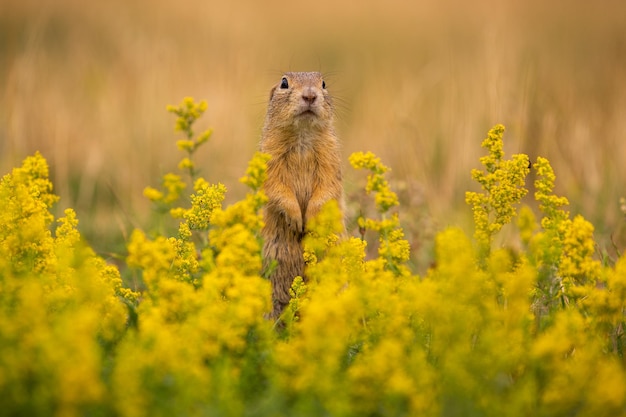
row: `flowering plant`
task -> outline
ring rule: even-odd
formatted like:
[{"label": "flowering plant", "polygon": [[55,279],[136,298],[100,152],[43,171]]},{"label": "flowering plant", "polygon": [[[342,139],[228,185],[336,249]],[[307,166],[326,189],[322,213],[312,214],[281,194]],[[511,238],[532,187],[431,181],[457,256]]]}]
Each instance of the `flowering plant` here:
[{"label": "flowering plant", "polygon": [[[141,290],[127,288],[116,266],[105,263],[79,236],[77,215],[70,208],[57,220],[51,209],[56,202],[45,159],[37,153],[0,180],[0,384],[0,405],[5,415],[56,416],[156,416],[251,415],[348,416],[561,415],[606,416],[624,415],[626,408],[626,363],[624,359],[624,313],[626,306],[626,262],[622,256],[613,263],[600,263],[594,256],[593,226],[581,216],[569,217],[566,199],[552,194],[556,178],[546,158],[535,161],[535,199],[539,202],[540,222],[528,206],[517,207],[527,191],[525,180],[530,168],[525,154],[504,159],[502,125],[491,130],[483,145],[489,153],[480,160],[486,170],[471,172],[483,191],[465,195],[474,215],[474,237],[453,226],[437,233],[432,267],[422,276],[416,276],[407,263],[411,249],[394,208],[400,203],[385,177],[389,169],[372,153],[356,153],[349,158],[353,167],[369,171],[365,193],[374,193],[377,215],[358,219],[361,228],[378,235],[379,252],[369,259],[362,238],[341,236],[341,216],[337,204],[328,204],[311,223],[305,242],[308,280],[294,279],[291,304],[285,310],[281,329],[263,317],[270,309],[270,284],[261,274],[261,211],[266,200],[262,191],[267,155],[255,154],[242,180],[250,189],[245,198],[224,208],[225,186],[206,182],[195,167],[193,152],[211,136],[207,132],[194,139],[193,124],[207,106],[187,98],[179,107],[170,107],[185,138],[177,143],[184,155],[179,167],[193,185],[189,195],[182,175],[168,174],[162,178],[163,190],[147,188],[145,194],[163,214],[180,223],[172,235],[135,230],[129,239],[125,269],[142,278]],[[506,223],[516,223],[520,243],[495,247],[493,238]]]}]

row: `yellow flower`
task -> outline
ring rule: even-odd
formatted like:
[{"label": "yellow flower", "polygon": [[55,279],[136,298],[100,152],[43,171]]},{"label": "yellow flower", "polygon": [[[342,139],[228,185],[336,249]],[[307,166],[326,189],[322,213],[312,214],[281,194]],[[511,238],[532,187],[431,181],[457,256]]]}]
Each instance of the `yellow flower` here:
[{"label": "yellow flower", "polygon": [[173,113],[178,116],[176,123],[175,130],[184,132],[187,137],[190,141],[193,136],[192,125],[207,109],[207,104],[204,100],[198,103],[196,103],[192,97],[185,97],[179,106],[168,105],[166,108],[168,112]]},{"label": "yellow flower", "polygon": [[195,146],[195,142],[192,140],[187,140],[177,140],[176,144],[179,150],[190,152],[194,150]]},{"label": "yellow flower", "polygon": [[193,170],[194,168],[194,164],[191,160],[190,158],[186,157],[179,162],[178,167],[181,170]]},{"label": "yellow flower", "polygon": [[165,195],[161,192],[152,187],[146,187],[143,192],[143,195],[150,200],[154,202],[157,202],[163,200],[164,196]]},{"label": "yellow flower", "polygon": [[164,203],[171,203],[178,200],[180,197],[180,193],[186,188],[186,184],[185,184],[180,176],[172,173],[169,173],[163,176],[163,185],[167,192],[167,193],[163,199]]},{"label": "yellow flower", "polygon": [[208,141],[213,133],[213,131],[212,129],[208,129],[199,136],[196,141],[196,147]]}]

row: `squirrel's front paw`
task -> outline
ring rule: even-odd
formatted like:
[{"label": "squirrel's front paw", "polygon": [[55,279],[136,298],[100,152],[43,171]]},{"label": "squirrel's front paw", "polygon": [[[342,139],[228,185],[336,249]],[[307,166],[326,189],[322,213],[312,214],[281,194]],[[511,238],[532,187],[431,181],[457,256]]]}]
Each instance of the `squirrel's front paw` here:
[{"label": "squirrel's front paw", "polygon": [[284,212],[286,222],[289,228],[294,231],[298,233],[303,232],[303,222],[302,215],[300,210],[293,210],[290,212]]},{"label": "squirrel's front paw", "polygon": [[296,232],[301,233],[299,232],[303,232],[303,225],[302,216],[300,215],[298,216],[291,217],[287,216],[287,222],[290,228]]}]

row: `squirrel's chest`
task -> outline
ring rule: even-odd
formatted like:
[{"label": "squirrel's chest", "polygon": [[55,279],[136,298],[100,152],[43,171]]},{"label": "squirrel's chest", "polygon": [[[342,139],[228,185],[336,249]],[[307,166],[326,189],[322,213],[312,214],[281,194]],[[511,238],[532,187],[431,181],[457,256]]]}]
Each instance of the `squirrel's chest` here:
[{"label": "squirrel's chest", "polygon": [[286,172],[283,173],[288,179],[287,183],[291,185],[294,191],[299,190],[305,192],[312,188],[315,182],[316,173],[318,169],[316,157],[314,152],[307,150],[298,150],[300,151],[288,153],[285,159],[285,164]]},{"label": "squirrel's chest", "polygon": [[275,160],[276,166],[276,171],[272,173],[273,170],[268,165],[268,180],[273,174],[277,174],[277,179],[293,193],[298,201],[301,207],[305,207],[310,199],[314,189],[317,187],[318,163],[315,153],[306,149],[302,149],[282,155],[279,160]]}]

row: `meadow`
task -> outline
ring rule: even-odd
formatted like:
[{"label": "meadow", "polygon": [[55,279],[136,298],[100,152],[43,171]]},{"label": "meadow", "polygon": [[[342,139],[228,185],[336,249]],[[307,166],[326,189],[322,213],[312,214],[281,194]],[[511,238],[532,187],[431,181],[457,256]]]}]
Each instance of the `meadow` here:
[{"label": "meadow", "polygon": [[[7,416],[417,416],[626,416],[625,304],[626,300],[626,166],[626,5],[614,0],[597,6],[582,2],[405,2],[401,1],[294,4],[279,2],[142,2],[4,1],[0,6],[0,352],[0,410]],[[291,303],[278,323],[264,318],[271,304],[269,280],[261,276],[262,185],[267,157],[256,152],[269,88],[285,70],[323,70],[337,104],[337,128],[344,146],[348,236],[340,237],[340,212],[330,203],[310,225],[304,246],[308,280],[295,279]]]},{"label": "meadow", "polygon": [[[57,200],[45,158],[38,152],[0,179],[0,272],[0,404],[6,416],[265,416],[288,415],[311,416],[519,416],[614,416],[626,414],[626,375],[624,321],[626,302],[626,258],[595,259],[594,226],[581,215],[570,216],[567,198],[554,194],[555,174],[548,160],[539,156],[533,164],[539,219],[529,206],[520,206],[531,169],[527,154],[504,155],[503,125],[494,126],[482,142],[481,168],[470,172],[482,191],[468,191],[464,196],[473,213],[474,237],[453,226],[436,233],[433,264],[423,276],[413,274],[410,266],[411,248],[398,217],[399,200],[386,178],[388,167],[370,151],[351,154],[350,167],[367,172],[365,191],[376,210],[358,217],[359,230],[377,237],[376,256],[367,256],[368,240],[343,236],[342,216],[336,203],[328,203],[310,223],[303,244],[307,278],[296,277],[291,288],[292,300],[277,321],[266,319],[271,306],[269,281],[261,276],[261,246],[262,208],[267,199],[262,190],[268,155],[256,153],[240,181],[249,188],[245,198],[227,206],[223,204],[226,188],[197,175],[193,155],[210,140],[210,130],[194,136],[193,125],[206,109],[206,103],[187,98],[178,106],[169,106],[183,137],[176,144],[182,155],[177,171],[164,174],[160,188],[146,187],[143,192],[161,215],[178,221],[178,230],[171,235],[135,229],[129,239],[124,261],[133,278],[131,287],[124,284],[119,270],[99,256],[82,240],[75,211],[69,207],[58,219],[50,211]],[[507,224],[516,228],[521,245],[494,246],[495,238]],[[185,176],[193,183],[193,191],[185,191]]]}]

